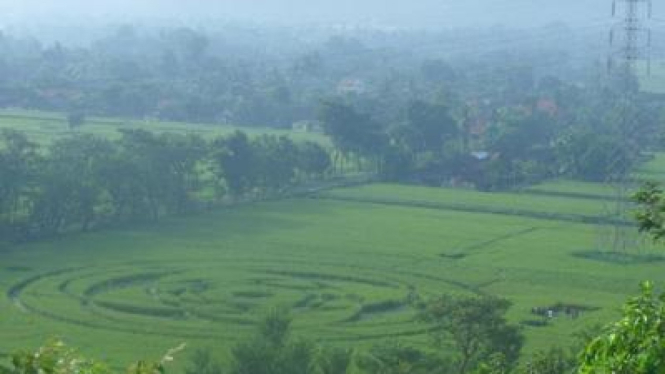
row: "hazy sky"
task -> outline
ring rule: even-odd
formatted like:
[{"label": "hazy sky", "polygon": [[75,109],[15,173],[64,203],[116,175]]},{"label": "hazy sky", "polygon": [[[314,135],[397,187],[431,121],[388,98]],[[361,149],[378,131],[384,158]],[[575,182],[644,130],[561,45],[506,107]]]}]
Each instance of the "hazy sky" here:
[{"label": "hazy sky", "polygon": [[605,19],[609,16],[610,0],[405,0],[0,0],[0,21],[35,20],[67,21],[74,17],[86,16],[92,21],[108,20],[157,18],[162,19],[217,19],[280,23],[284,24],[317,22],[370,23],[386,26],[450,26],[491,25],[495,24],[532,25],[563,21],[578,25]]}]

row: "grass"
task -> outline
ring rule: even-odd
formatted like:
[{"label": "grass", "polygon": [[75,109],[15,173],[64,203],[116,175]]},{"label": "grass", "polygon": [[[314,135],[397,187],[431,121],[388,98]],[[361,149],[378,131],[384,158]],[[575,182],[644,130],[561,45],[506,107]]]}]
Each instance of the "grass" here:
[{"label": "grass", "polygon": [[594,222],[608,218],[606,211],[606,202],[593,199],[574,197],[553,196],[527,193],[486,193],[473,190],[464,190],[448,188],[435,188],[380,184],[375,184],[355,188],[341,189],[324,193],[319,196],[325,199],[369,202],[379,204],[388,204],[417,207],[422,208],[456,210],[474,212],[524,216],[526,217],[587,222]]},{"label": "grass", "polygon": [[195,134],[209,139],[230,134],[237,130],[241,130],[252,136],[267,134],[288,136],[297,141],[307,140],[327,144],[326,138],[319,134],[308,133],[257,127],[240,127],[228,125],[208,124],[199,124],[150,120],[126,120],[113,118],[93,117],[88,118],[85,125],[73,131],[68,128],[66,115],[59,113],[10,109],[0,110],[0,129],[17,129],[26,133],[32,140],[41,144],[48,144],[57,139],[65,137],[75,133],[85,133],[113,139],[118,137],[120,129],[142,129],[159,133]]},{"label": "grass", "polygon": [[[510,299],[514,305],[509,314],[510,321],[523,324],[527,340],[526,352],[572,342],[573,334],[586,327],[616,319],[621,302],[637,292],[640,280],[648,279],[664,282],[662,249],[642,243],[628,254],[615,254],[607,244],[611,228],[607,223],[607,205],[613,189],[600,184],[553,180],[517,193],[487,193],[465,190],[378,184],[333,190],[305,198],[250,204],[191,217],[167,220],[159,224],[74,235],[50,241],[10,246],[0,253],[0,332],[0,353],[38,345],[51,336],[63,337],[72,345],[117,364],[142,357],[157,358],[167,350],[187,341],[191,352],[197,347],[211,347],[224,352],[237,340],[250,334],[263,314],[271,307],[282,306],[292,310],[297,335],[332,344],[361,347],[388,339],[403,339],[419,346],[431,343],[424,325],[416,321],[406,301],[416,295],[426,298],[445,293],[498,295]],[[62,117],[54,113],[0,113],[0,126],[20,127],[45,144],[68,133]],[[94,119],[81,130],[113,137],[122,126],[146,127],[157,131],[197,131],[209,137],[234,128],[183,124],[123,122]],[[560,316],[541,326],[532,308],[572,304],[588,308],[576,319]],[[665,175],[665,155],[658,155],[637,173],[642,178]]]},{"label": "grass", "polygon": [[599,183],[565,180],[554,180],[529,187],[524,190],[525,193],[531,193],[569,197],[589,198],[610,199],[617,195],[612,187]]},{"label": "grass", "polygon": [[[512,322],[523,323],[527,338],[527,351],[570,342],[574,333],[583,327],[616,319],[618,307],[643,279],[664,280],[660,261],[607,261],[593,257],[601,227],[562,219],[539,219],[519,214],[494,214],[496,207],[583,215],[596,213],[599,200],[556,196],[552,197],[526,194],[486,194],[477,192],[391,185],[375,185],[331,191],[326,199],[296,199],[243,206],[194,217],[166,221],[158,225],[77,235],[53,241],[15,246],[0,256],[0,288],[9,296],[0,301],[1,352],[36,345],[49,336],[61,336],[74,345],[118,363],[142,356],[155,357],[186,340],[191,347],[204,346],[226,349],[236,340],[251,333],[260,316],[275,305],[292,309],[297,334],[333,344],[360,347],[396,337],[419,345],[430,342],[423,325],[414,320],[414,311],[403,305],[415,293],[425,298],[444,293],[469,294],[494,294],[509,298],[514,304],[509,316]],[[589,307],[578,319],[559,317],[544,326],[533,323],[532,307],[562,304]],[[488,209],[469,212],[445,208],[449,201]],[[435,209],[413,205],[413,201],[445,205]],[[376,198],[397,200],[399,204],[377,204]],[[646,259],[657,252],[653,249],[642,249]],[[335,198],[353,196],[355,201]]]}]

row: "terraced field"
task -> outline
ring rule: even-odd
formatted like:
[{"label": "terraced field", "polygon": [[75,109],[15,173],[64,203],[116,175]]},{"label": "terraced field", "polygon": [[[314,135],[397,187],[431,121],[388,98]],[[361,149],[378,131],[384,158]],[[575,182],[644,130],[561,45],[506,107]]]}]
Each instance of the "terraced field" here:
[{"label": "terraced field", "polygon": [[[4,296],[0,301],[0,353],[37,344],[49,337],[60,336],[94,354],[119,362],[145,355],[156,355],[186,340],[191,346],[209,346],[222,349],[249,333],[268,308],[282,306],[292,310],[297,334],[332,344],[363,346],[387,339],[403,339],[419,345],[429,343],[428,326],[416,321],[408,301],[446,293],[465,294],[497,294],[515,302],[509,319],[524,326],[529,350],[570,342],[573,334],[586,326],[613,320],[622,301],[635,292],[641,279],[665,280],[663,250],[645,244],[626,254],[611,254],[597,240],[608,232],[612,218],[604,213],[607,187],[559,181],[538,186],[520,193],[493,193],[379,184],[328,191],[302,198],[240,206],[200,216],[170,220],[157,225],[77,235],[48,242],[8,247],[0,252],[0,289]],[[550,320],[532,311],[540,307],[561,311]],[[580,311],[578,319],[564,312],[566,308]]]},{"label": "terraced field", "polygon": [[357,201],[380,204],[410,206],[420,208],[441,209],[523,216],[556,220],[590,222],[613,220],[602,213],[603,203],[593,199],[573,197],[551,196],[544,194],[516,193],[486,193],[473,190],[468,190],[375,184],[352,189],[341,189],[320,194],[318,198],[348,201]]},{"label": "terraced field", "polygon": [[58,113],[18,110],[0,110],[0,129],[16,129],[25,132],[32,140],[43,144],[47,144],[57,139],[76,133],[86,133],[111,138],[118,137],[120,129],[141,129],[161,133],[196,134],[206,138],[212,138],[228,134],[239,129],[251,135],[269,134],[289,136],[295,140],[308,140],[326,144],[327,140],[322,135],[309,133],[253,127],[236,127],[228,125],[197,124],[174,122],[168,122],[153,120],[147,121],[96,117],[88,118],[85,125],[73,132],[69,129],[65,115]]}]

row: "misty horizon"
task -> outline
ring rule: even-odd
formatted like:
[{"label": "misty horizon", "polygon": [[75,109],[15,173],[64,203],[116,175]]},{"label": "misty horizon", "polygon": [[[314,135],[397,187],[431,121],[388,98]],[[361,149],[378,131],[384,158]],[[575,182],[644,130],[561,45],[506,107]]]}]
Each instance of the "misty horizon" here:
[{"label": "misty horizon", "polygon": [[417,2],[398,0],[385,1],[367,0],[360,2],[349,0],[329,1],[279,0],[246,1],[224,0],[213,3],[202,0],[189,1],[186,5],[177,0],[146,0],[139,2],[124,0],[111,1],[53,0],[1,0],[0,7],[6,25],[14,25],[46,23],[51,24],[122,22],[157,21],[196,23],[219,21],[234,22],[249,22],[280,25],[325,24],[350,24],[383,27],[432,28],[436,29],[509,25],[513,27],[541,26],[546,24],[559,22],[581,27],[599,22],[610,21],[610,4],[602,0],[568,1],[564,4],[547,2],[542,0],[523,0],[492,2],[485,0],[472,0],[461,3],[450,1],[421,0]]}]

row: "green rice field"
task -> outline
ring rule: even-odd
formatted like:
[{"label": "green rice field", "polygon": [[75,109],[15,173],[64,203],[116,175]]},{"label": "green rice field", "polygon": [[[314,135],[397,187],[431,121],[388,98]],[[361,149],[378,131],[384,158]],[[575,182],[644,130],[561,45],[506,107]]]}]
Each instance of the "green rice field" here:
[{"label": "green rice field", "polygon": [[[524,326],[528,351],[570,342],[574,333],[592,324],[608,322],[617,316],[618,308],[643,279],[663,280],[665,257],[646,244],[623,255],[608,255],[597,239],[608,233],[607,227],[569,220],[569,216],[590,216],[602,210],[601,200],[522,193],[485,194],[480,192],[391,185],[370,185],[323,192],[314,196],[239,206],[204,215],[166,221],[157,225],[84,234],[46,242],[7,247],[0,255],[0,287],[5,295],[0,302],[0,351],[8,352],[18,347],[34,346],[50,337],[61,337],[91,353],[120,362],[140,356],[155,356],[184,341],[191,346],[227,348],[237,339],[250,334],[260,317],[271,307],[287,307],[294,314],[296,334],[330,344],[359,347],[386,340],[401,339],[416,344],[428,344],[427,326],[416,321],[407,301],[417,297],[427,298],[444,293],[501,295],[514,302],[509,319]],[[532,309],[558,305],[573,306],[581,311],[579,319],[560,314],[546,324]],[[537,216],[533,212],[553,213],[553,216]]]},{"label": "green rice field", "polygon": [[[295,334],[334,346],[363,347],[389,340],[402,340],[422,347],[431,342],[427,325],[417,321],[410,302],[447,293],[469,295],[498,295],[514,302],[508,319],[523,326],[527,339],[525,352],[572,343],[574,334],[587,327],[615,320],[623,300],[636,293],[641,280],[665,281],[665,250],[638,238],[635,226],[608,214],[614,192],[610,186],[561,180],[548,182],[516,192],[486,193],[471,190],[376,184],[322,191],[297,198],[240,205],[200,215],[167,220],[157,224],[100,231],[23,245],[0,244],[0,356],[19,348],[36,346],[56,336],[92,355],[109,359],[114,365],[141,357],[156,357],[185,341],[189,348],[208,347],[222,351],[253,332],[258,321],[272,307],[288,308],[294,318]],[[23,129],[45,142],[67,132],[60,117],[37,119],[24,115]],[[636,173],[636,178],[656,179],[665,173],[665,156],[658,154]],[[607,243],[618,226],[636,241],[626,252],[617,252]],[[93,121],[82,130],[112,136],[120,125]],[[155,131],[179,131],[180,124],[155,123]],[[559,312],[551,320],[533,311],[542,308]],[[7,114],[0,114],[0,127],[12,121]],[[575,318],[563,312],[566,308],[579,311]],[[214,128],[210,134],[227,130]]]},{"label": "green rice field", "polygon": [[238,127],[227,125],[197,124],[174,122],[167,122],[155,120],[126,120],[114,118],[89,117],[84,125],[74,131],[69,129],[66,116],[62,114],[39,111],[9,110],[0,110],[0,129],[15,129],[26,133],[33,141],[43,144],[47,144],[57,139],[78,133],[91,134],[104,137],[113,138],[118,137],[121,129],[141,129],[158,133],[196,134],[208,139],[229,134],[239,129],[253,136],[262,134],[285,135],[295,140],[308,140],[326,144],[326,138],[319,134],[255,127]]}]

